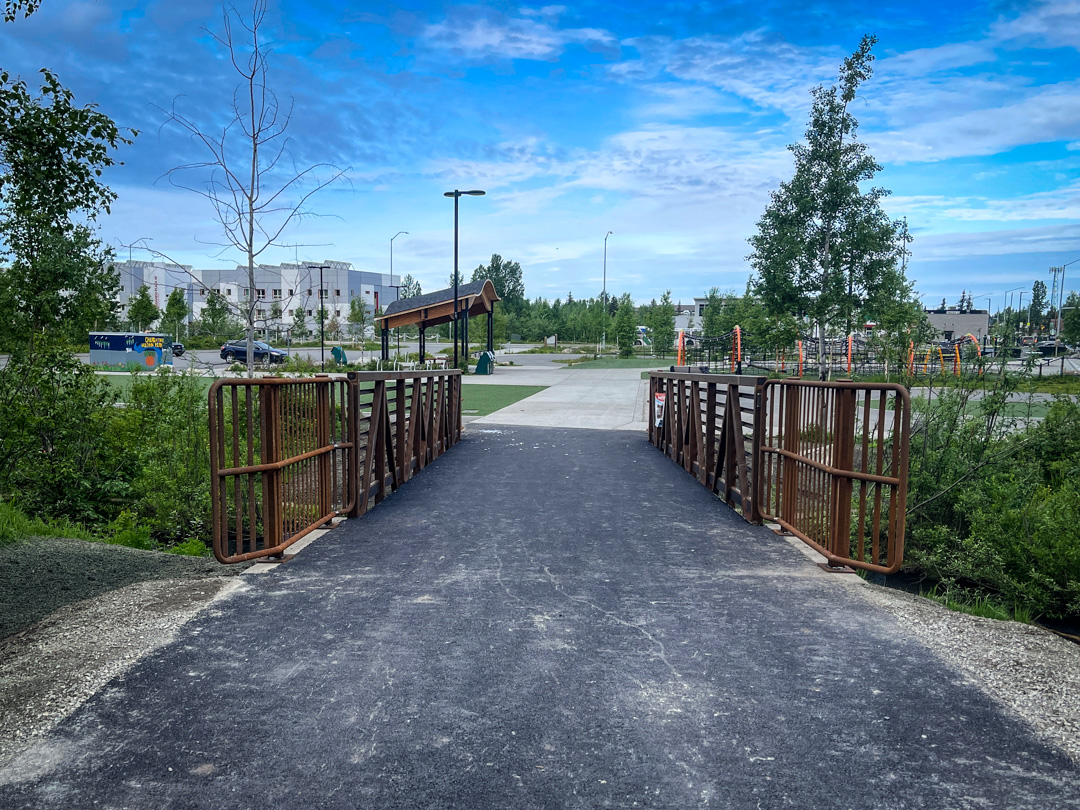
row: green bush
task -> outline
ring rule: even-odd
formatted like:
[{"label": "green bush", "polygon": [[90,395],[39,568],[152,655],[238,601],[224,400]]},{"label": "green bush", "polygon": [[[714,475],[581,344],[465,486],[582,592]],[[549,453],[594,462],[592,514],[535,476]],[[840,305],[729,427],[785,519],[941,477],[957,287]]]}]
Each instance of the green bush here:
[{"label": "green bush", "polygon": [[26,513],[47,520],[63,518],[90,525],[111,520],[131,493],[130,480],[135,469],[134,461],[110,429],[118,412],[115,388],[78,359],[57,347],[40,347],[34,354],[15,354],[0,372],[0,493]]},{"label": "green bush", "polygon": [[1059,618],[1080,616],[1080,453],[1080,403],[1059,396],[1041,422],[1026,423],[1007,417],[1006,395],[1015,390],[1017,381],[1004,376],[994,383],[983,399],[972,402],[970,388],[951,388],[918,414],[912,437],[907,551],[905,566],[946,585],[953,598],[975,602],[989,597],[1032,615]]},{"label": "green bush", "polygon": [[193,537],[208,538],[210,505],[208,405],[204,390],[195,376],[162,371],[155,374],[133,380],[127,404],[117,419],[116,428],[136,465],[131,482],[134,511],[141,525],[161,544],[170,545]]}]

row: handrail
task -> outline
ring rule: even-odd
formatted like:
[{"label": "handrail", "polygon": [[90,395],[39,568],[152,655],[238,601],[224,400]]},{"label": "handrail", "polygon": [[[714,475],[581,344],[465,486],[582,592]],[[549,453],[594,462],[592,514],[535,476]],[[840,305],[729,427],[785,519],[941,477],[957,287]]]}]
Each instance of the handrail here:
[{"label": "handrail", "polygon": [[229,378],[217,380],[210,388],[211,490],[214,555],[223,563],[282,556],[290,545],[340,515],[360,516],[458,441],[461,435],[461,371],[349,372],[345,377],[322,375],[307,379],[259,378]]}]

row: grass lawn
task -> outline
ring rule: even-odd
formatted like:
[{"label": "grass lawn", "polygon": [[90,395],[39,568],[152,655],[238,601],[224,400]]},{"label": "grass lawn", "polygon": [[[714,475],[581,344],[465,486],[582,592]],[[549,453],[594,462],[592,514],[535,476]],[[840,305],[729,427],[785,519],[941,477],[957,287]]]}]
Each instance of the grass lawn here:
[{"label": "grass lawn", "polygon": [[653,369],[668,368],[675,363],[672,358],[630,358],[626,359],[614,358],[601,358],[594,360],[590,360],[578,363],[574,363],[571,367],[575,369],[622,369],[649,368]]},{"label": "grass lawn", "polygon": [[462,386],[462,414],[468,416],[484,416],[544,390],[547,386],[498,385],[478,384],[470,384],[466,382]]},{"label": "grass lawn", "polygon": [[[132,374],[102,374],[101,376],[117,389],[122,397],[131,389]],[[202,387],[204,391],[208,391],[215,378],[211,377],[194,377],[194,380]],[[139,375],[145,377],[150,375]]]}]

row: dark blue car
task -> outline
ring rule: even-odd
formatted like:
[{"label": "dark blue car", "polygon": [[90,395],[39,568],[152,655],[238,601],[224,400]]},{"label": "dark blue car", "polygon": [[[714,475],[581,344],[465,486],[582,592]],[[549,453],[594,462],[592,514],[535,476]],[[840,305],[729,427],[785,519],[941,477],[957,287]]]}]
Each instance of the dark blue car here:
[{"label": "dark blue car", "polygon": [[[276,349],[261,341],[254,341],[254,362],[285,363],[289,357],[286,352]],[[221,348],[220,357],[227,362],[247,363],[247,343],[244,339],[226,342]]]}]

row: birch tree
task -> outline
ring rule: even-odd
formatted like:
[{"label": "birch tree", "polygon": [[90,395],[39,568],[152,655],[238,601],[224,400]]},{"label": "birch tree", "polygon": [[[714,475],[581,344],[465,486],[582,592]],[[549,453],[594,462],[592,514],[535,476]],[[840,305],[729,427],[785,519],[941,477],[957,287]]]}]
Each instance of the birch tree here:
[{"label": "birch tree", "polygon": [[175,102],[170,110],[163,110],[169,122],[183,129],[200,148],[204,158],[171,169],[167,174],[172,184],[198,194],[210,203],[224,239],[214,244],[241,252],[246,263],[248,295],[238,303],[247,338],[247,368],[250,376],[253,371],[257,299],[255,271],[261,255],[272,247],[283,247],[282,237],[286,230],[304,217],[315,215],[306,206],[312,196],[343,176],[345,171],[328,163],[319,163],[297,170],[291,160],[290,139],[286,134],[292,117],[292,103],[283,103],[270,84],[270,61],[273,51],[264,35],[267,7],[265,0],[253,0],[250,15],[243,15],[232,5],[223,5],[221,32],[206,31],[226,54],[239,80],[233,94],[228,123],[218,131],[200,123],[179,110]]}]

